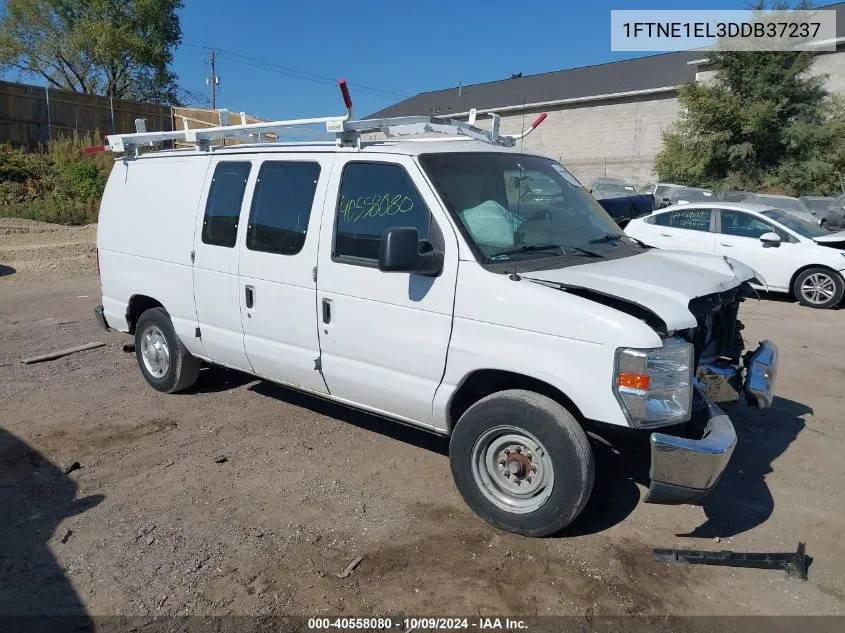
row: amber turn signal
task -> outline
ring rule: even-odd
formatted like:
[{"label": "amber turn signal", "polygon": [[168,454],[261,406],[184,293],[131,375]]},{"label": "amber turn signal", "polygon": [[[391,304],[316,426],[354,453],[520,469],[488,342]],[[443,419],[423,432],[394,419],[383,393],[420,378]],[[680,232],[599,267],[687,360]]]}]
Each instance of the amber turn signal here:
[{"label": "amber turn signal", "polygon": [[632,373],[620,373],[618,376],[618,382],[620,387],[641,390],[648,390],[650,385],[650,378],[648,375]]}]

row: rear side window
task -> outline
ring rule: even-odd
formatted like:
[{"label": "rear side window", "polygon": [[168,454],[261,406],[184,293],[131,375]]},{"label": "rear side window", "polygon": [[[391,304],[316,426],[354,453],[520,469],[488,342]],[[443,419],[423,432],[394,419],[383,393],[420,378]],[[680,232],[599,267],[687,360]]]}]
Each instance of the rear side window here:
[{"label": "rear side window", "polygon": [[319,164],[310,162],[274,162],[264,162],[259,172],[250,212],[246,243],[247,249],[279,254],[292,255],[299,253],[303,247],[320,170]]},{"label": "rear side window", "polygon": [[220,162],[216,167],[210,188],[205,213],[202,232],[202,242],[207,244],[225,247],[233,247],[236,241],[238,222],[245,189],[251,166],[249,162]]},{"label": "rear side window", "polygon": [[384,163],[349,163],[344,168],[337,214],[334,256],[342,258],[352,258],[360,260],[377,260],[381,236],[386,229],[394,227],[413,227],[418,228],[420,239],[428,239],[430,219],[429,211],[404,168],[400,165]]},{"label": "rear side window", "polygon": [[711,211],[708,209],[688,209],[659,214],[655,218],[654,224],[682,229],[698,231],[709,232],[710,228]]}]

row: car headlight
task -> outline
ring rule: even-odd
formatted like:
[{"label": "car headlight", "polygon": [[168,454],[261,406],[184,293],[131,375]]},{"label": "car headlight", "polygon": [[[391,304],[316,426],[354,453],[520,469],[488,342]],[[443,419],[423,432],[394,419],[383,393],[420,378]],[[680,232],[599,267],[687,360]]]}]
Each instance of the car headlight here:
[{"label": "car headlight", "polygon": [[614,378],[614,391],[624,411],[634,426],[646,428],[681,423],[690,419],[691,413],[693,386],[693,345],[679,338],[665,339],[662,347],[653,349],[642,349],[622,348],[617,351]]}]

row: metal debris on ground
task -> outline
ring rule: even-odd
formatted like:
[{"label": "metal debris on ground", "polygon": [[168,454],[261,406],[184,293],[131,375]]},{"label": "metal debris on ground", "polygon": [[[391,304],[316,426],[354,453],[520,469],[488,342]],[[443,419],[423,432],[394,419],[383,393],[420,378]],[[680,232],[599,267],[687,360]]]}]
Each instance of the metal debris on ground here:
[{"label": "metal debris on ground", "polygon": [[62,544],[66,544],[73,533],[73,530],[69,529],[67,529],[64,535],[61,539],[60,541]]},{"label": "metal debris on ground", "polygon": [[65,470],[65,474],[68,474],[76,470],[82,469],[81,468],[81,464],[77,461],[73,461]]},{"label": "metal debris on ground", "polygon": [[343,579],[349,576],[352,572],[360,563],[364,557],[360,556],[352,560],[342,572],[336,574],[337,578]]},{"label": "metal debris on ground", "polygon": [[799,542],[796,553],[763,553],[735,552],[727,550],[717,551],[682,550],[657,548],[653,550],[654,559],[659,562],[697,564],[764,569],[783,569],[789,577],[798,578],[807,581],[807,570],[812,558],[805,554],[805,543]]},{"label": "metal debris on ground", "polygon": [[224,455],[219,455],[214,458],[214,461],[219,464],[222,464],[227,462],[228,461],[228,457]]},{"label": "metal debris on ground", "polygon": [[29,358],[23,360],[22,363],[26,364],[30,364],[57,359],[67,355],[100,347],[105,346],[105,343],[97,341],[78,346],[57,351]]}]

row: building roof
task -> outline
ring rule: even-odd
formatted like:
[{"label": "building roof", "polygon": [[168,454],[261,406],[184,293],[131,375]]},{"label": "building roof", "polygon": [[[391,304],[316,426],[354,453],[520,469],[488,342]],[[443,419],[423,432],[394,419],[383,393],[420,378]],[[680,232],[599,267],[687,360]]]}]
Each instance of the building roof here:
[{"label": "building roof", "polygon": [[[481,111],[535,104],[539,107],[550,102],[613,96],[626,96],[632,93],[668,91],[678,85],[695,80],[697,65],[688,63],[706,57],[706,51],[695,50],[660,54],[576,68],[464,86],[421,93],[373,114],[369,118],[376,118],[415,115],[435,115],[444,117],[467,113],[472,107]],[[845,2],[816,8],[837,10],[836,37],[845,37]]]}]

